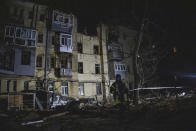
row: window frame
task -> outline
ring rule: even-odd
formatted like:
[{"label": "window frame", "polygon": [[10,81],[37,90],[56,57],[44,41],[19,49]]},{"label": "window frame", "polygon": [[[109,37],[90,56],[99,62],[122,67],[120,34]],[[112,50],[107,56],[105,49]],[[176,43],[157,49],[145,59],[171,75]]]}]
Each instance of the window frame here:
[{"label": "window frame", "polygon": [[42,33],[39,33],[38,36],[38,43],[43,43],[44,40],[43,39],[44,37]]},{"label": "window frame", "polygon": [[[77,46],[78,53],[83,53],[83,44],[79,42],[78,41]],[[79,47],[80,47],[80,48],[79,49]]]},{"label": "window frame", "polygon": [[96,55],[99,55],[99,46],[98,45],[94,45],[93,48],[94,53],[93,51],[93,53]]},{"label": "window frame", "polygon": [[61,83],[61,95],[64,96],[68,96],[69,92],[68,87],[68,82],[66,81],[62,82]]},{"label": "window frame", "polygon": [[[78,73],[83,74],[84,73],[83,66],[83,62],[78,62]],[[81,67],[80,68],[80,66],[81,66]]]},{"label": "window frame", "polygon": [[96,85],[96,94],[98,95],[102,95],[102,89],[101,82],[97,82]]},{"label": "window frame", "polygon": [[[42,55],[38,55],[36,58],[36,67],[41,68],[43,67],[43,56]],[[41,60],[41,61],[40,62],[40,60]]]},{"label": "window frame", "polygon": [[[95,74],[101,74],[100,68],[100,64],[95,64]],[[98,72],[97,73],[97,71],[98,71]]]},{"label": "window frame", "polygon": [[[31,65],[31,51],[22,50],[21,53],[21,65]],[[27,59],[27,57],[28,57],[28,58]]]},{"label": "window frame", "polygon": [[24,91],[30,90],[29,89],[29,81],[23,81],[23,87]]},{"label": "window frame", "polygon": [[79,96],[85,96],[84,83],[83,82],[79,82],[78,91]]},{"label": "window frame", "polygon": [[14,80],[13,83],[13,91],[16,92],[17,92],[17,80]]}]

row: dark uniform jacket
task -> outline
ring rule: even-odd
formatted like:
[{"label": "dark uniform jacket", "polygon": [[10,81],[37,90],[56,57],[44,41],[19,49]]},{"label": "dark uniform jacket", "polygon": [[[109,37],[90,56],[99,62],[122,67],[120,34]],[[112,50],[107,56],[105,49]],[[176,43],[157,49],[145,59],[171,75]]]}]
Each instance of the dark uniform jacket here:
[{"label": "dark uniform jacket", "polygon": [[117,82],[114,82],[110,88],[110,93],[112,93],[115,101],[116,103],[117,104],[125,102],[125,100],[127,96],[126,96],[128,92],[126,86],[125,88],[125,84],[121,81]]}]

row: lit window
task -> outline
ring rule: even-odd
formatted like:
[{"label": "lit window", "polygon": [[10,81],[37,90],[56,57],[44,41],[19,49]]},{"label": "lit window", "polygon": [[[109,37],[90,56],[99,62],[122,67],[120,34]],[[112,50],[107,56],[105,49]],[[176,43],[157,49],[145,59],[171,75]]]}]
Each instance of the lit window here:
[{"label": "lit window", "polygon": [[80,96],[84,96],[84,83],[79,83],[79,87],[78,91],[79,89],[79,94]]},{"label": "lit window", "polygon": [[96,91],[97,95],[101,95],[102,94],[101,83],[96,83]]},{"label": "lit window", "polygon": [[71,35],[61,34],[60,37],[60,45],[63,46],[71,46],[72,44],[72,39]]},{"label": "lit window", "polygon": [[64,96],[68,96],[68,82],[62,82],[61,89],[61,94]]}]

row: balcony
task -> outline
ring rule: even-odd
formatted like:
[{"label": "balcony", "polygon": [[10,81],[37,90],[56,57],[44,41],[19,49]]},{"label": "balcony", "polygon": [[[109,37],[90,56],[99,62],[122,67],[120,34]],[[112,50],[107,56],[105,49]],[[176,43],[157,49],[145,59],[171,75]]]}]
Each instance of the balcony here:
[{"label": "balcony", "polygon": [[60,77],[71,77],[72,75],[72,69],[58,68],[56,70],[56,75]]},{"label": "balcony", "polygon": [[112,43],[113,44],[109,44],[108,47],[108,52],[109,60],[122,60],[124,56],[123,53],[122,47],[118,44]]},{"label": "balcony", "polygon": [[70,35],[61,33],[60,36],[60,44],[59,51],[63,53],[63,52],[66,53],[72,53],[73,48],[72,43],[72,36]]},{"label": "balcony", "polygon": [[19,27],[8,25],[6,25],[5,28],[5,35],[4,35],[6,43],[9,45],[27,46],[28,47],[36,47],[36,30],[34,29],[23,27]]},{"label": "balcony", "polygon": [[55,10],[52,12],[52,17],[51,30],[55,31],[60,32],[71,34],[73,26],[73,15],[69,15]]}]

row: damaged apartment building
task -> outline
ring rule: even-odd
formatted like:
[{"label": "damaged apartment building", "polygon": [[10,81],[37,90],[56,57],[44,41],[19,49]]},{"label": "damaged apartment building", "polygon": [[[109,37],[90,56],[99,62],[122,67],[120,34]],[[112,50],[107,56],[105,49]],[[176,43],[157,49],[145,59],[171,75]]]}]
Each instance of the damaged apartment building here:
[{"label": "damaged apartment building", "polygon": [[76,16],[72,14],[68,14],[61,10],[51,8],[45,5],[18,0],[16,1],[8,2],[6,9],[9,14],[1,28],[0,59],[0,92],[1,96],[7,97],[7,95],[14,93],[44,91],[50,93],[54,93],[62,96],[78,98],[96,98],[98,101],[107,100],[111,97],[109,90],[110,85],[115,81],[115,75],[120,74],[127,87],[132,87],[134,81],[133,77],[132,60],[132,54],[135,41],[136,31],[122,26],[109,26],[101,24],[96,27],[97,35],[91,36],[77,31],[77,20]]},{"label": "damaged apartment building", "polygon": [[107,55],[106,41],[104,41],[106,35],[100,32],[106,32],[100,27],[97,28],[98,36],[90,36],[83,34],[77,32],[77,18],[72,14],[67,14],[63,11],[57,9],[53,9],[47,6],[29,2],[20,1],[8,2],[7,10],[9,14],[1,30],[2,30],[0,54],[0,91],[1,95],[6,95],[11,93],[26,92],[41,90],[58,94],[62,96],[82,98],[96,97],[99,101],[108,96],[108,78]]}]

